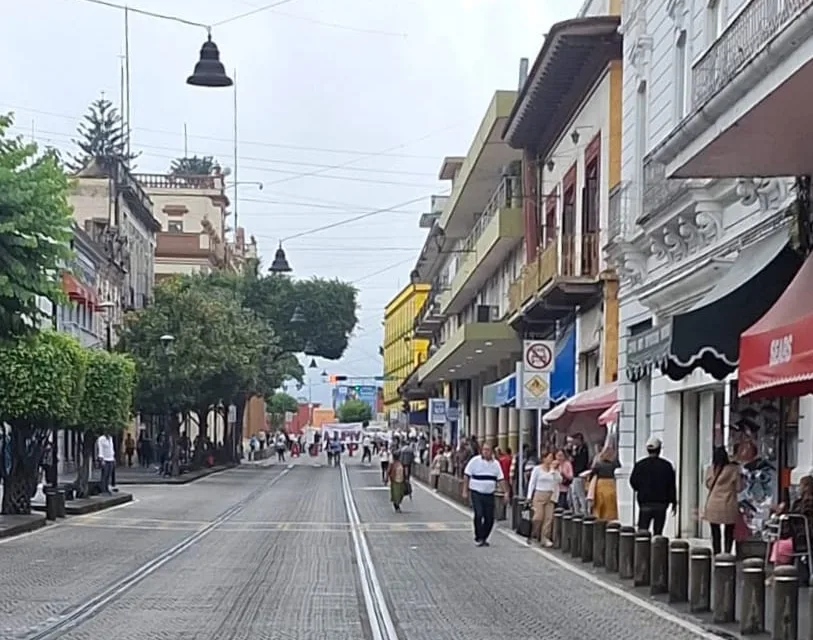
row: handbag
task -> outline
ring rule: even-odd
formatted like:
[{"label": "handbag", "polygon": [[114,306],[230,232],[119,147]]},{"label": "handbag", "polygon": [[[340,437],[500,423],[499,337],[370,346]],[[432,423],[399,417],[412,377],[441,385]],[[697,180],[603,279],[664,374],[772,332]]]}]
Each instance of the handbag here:
[{"label": "handbag", "polygon": [[532,530],[532,523],[534,511],[530,503],[523,503],[520,508],[520,516],[518,524],[517,533],[519,535],[525,537],[530,541]]}]

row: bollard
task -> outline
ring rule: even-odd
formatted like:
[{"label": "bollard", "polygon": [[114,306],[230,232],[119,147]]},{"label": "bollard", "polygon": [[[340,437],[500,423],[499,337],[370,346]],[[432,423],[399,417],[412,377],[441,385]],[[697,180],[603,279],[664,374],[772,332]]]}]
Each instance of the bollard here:
[{"label": "bollard", "polygon": [[605,548],[605,542],[607,522],[603,520],[596,520],[593,524],[593,567],[600,567],[604,566]]},{"label": "bollard", "polygon": [[57,518],[66,518],[66,493],[64,489],[56,489],[57,509]]},{"label": "bollard", "polygon": [[693,613],[704,613],[710,611],[711,607],[710,593],[711,589],[711,549],[704,547],[691,549],[690,556],[690,582],[689,595],[690,611]]},{"label": "bollard", "polygon": [[720,554],[715,557],[713,577],[714,582],[713,593],[713,622],[719,624],[733,623],[735,619],[736,607],[736,559],[731,554]]},{"label": "bollard", "polygon": [[583,515],[574,515],[571,524],[571,541],[570,545],[571,555],[572,558],[579,558],[581,554],[581,540],[583,524]]},{"label": "bollard", "polygon": [[766,600],[764,562],[762,558],[746,558],[743,563],[743,581],[740,606],[740,634],[745,635],[764,633],[765,629],[765,598]]},{"label": "bollard", "polygon": [[596,519],[593,515],[584,516],[582,523],[581,548],[581,558],[583,563],[588,563],[593,561],[593,552],[594,526]]},{"label": "bollard", "polygon": [[623,579],[634,579],[634,556],[635,534],[635,529],[630,526],[622,526],[619,531],[618,558],[618,567],[619,577]]},{"label": "bollard", "polygon": [[571,511],[565,510],[562,515],[562,527],[561,550],[565,553],[569,553],[571,548],[572,528],[572,521],[573,515]]},{"label": "bollard", "polygon": [[561,548],[562,538],[562,517],[564,510],[560,508],[556,508],[554,511],[553,534],[553,548],[557,549]]},{"label": "bollard", "polygon": [[604,563],[606,571],[612,573],[618,572],[619,568],[619,544],[620,524],[617,520],[607,523],[605,530],[605,546]]},{"label": "bollard", "polygon": [[669,543],[669,574],[668,599],[669,603],[683,603],[688,601],[689,585],[689,543],[685,540],[674,540]]},{"label": "bollard", "polygon": [[652,538],[651,545],[650,574],[650,594],[655,595],[669,593],[669,542],[666,537],[659,535]]},{"label": "bollard", "polygon": [[45,487],[43,491],[45,495],[46,515],[47,520],[53,521],[57,519],[58,515],[57,495],[55,490],[51,487]]},{"label": "bollard", "polygon": [[782,565],[774,568],[774,581],[773,588],[774,592],[772,640],[798,640],[799,586],[798,572],[794,565]]},{"label": "bollard", "polygon": [[635,534],[634,543],[633,566],[633,578],[635,587],[650,586],[651,560],[651,533],[647,530],[640,530]]},{"label": "bollard", "polygon": [[520,529],[520,522],[522,507],[524,500],[519,496],[514,496],[512,500],[511,512],[512,518],[511,523],[512,529],[515,533]]}]

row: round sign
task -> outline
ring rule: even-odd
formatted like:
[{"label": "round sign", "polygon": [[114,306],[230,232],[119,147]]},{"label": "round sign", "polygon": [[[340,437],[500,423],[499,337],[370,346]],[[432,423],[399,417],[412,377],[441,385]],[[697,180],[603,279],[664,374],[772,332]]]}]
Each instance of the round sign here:
[{"label": "round sign", "polygon": [[525,356],[527,366],[533,369],[544,370],[550,365],[553,359],[553,355],[551,350],[547,344],[543,343],[535,343],[528,346]]}]

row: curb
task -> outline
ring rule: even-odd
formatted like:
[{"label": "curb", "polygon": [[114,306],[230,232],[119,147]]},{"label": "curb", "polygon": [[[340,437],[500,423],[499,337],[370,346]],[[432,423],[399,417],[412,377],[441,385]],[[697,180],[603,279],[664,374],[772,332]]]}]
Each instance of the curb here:
[{"label": "curb", "polygon": [[10,518],[21,519],[21,522],[4,527],[0,527],[0,539],[5,539],[14,537],[40,529],[46,526],[47,521],[44,515],[36,514],[12,516],[4,516],[4,518]]},{"label": "curb", "polygon": [[212,467],[207,469],[188,473],[180,476],[168,478],[164,478],[156,474],[152,474],[142,479],[128,479],[117,481],[116,486],[127,486],[148,485],[157,486],[164,485],[173,486],[189,484],[206,477],[238,467],[233,464]]},{"label": "curb", "polygon": [[[134,501],[132,494],[124,492],[119,492],[109,496],[96,496],[89,498],[79,498],[65,503],[65,512],[67,516],[73,516],[84,515],[101,511]],[[44,503],[32,503],[31,507],[32,511],[43,512],[47,509]]]}]

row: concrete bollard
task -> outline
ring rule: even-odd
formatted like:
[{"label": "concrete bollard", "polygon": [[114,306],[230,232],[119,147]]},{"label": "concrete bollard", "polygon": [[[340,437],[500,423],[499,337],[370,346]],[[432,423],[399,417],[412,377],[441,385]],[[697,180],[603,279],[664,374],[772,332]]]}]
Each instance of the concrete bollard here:
[{"label": "concrete bollard", "polygon": [[683,603],[689,601],[689,543],[685,540],[674,540],[669,543],[669,576],[668,599],[669,603]]},{"label": "concrete bollard", "polygon": [[556,508],[554,511],[553,534],[553,548],[560,549],[562,541],[562,517],[564,510],[560,508]]},{"label": "concrete bollard", "polygon": [[630,526],[621,526],[619,533],[619,540],[618,567],[619,577],[623,579],[634,579],[634,557],[635,529]]},{"label": "concrete bollard", "polygon": [[667,538],[659,535],[652,538],[651,545],[650,576],[650,594],[655,595],[665,594],[669,592],[669,542]]},{"label": "concrete bollard", "polygon": [[606,524],[605,535],[605,546],[604,563],[606,571],[610,573],[618,572],[619,568],[619,542],[620,530],[621,524],[617,521],[613,521]]},{"label": "concrete bollard", "polygon": [[571,556],[574,558],[579,558],[581,554],[581,542],[583,519],[583,515],[574,515],[571,524],[571,546],[570,544]]},{"label": "concrete bollard", "polygon": [[690,612],[695,613],[704,613],[711,610],[711,574],[712,556],[711,549],[704,547],[700,547],[690,550],[690,582],[689,594]]},{"label": "concrete bollard", "polygon": [[798,640],[799,588],[798,572],[794,565],[782,565],[774,568],[774,592],[772,640]]},{"label": "concrete bollard", "polygon": [[56,489],[57,507],[57,518],[66,518],[66,493],[64,489]]},{"label": "concrete bollard", "polygon": [[713,591],[713,622],[719,624],[734,623],[736,614],[736,560],[731,554],[720,554],[715,557],[713,577],[714,584]]},{"label": "concrete bollard", "polygon": [[749,635],[764,633],[765,629],[765,602],[766,598],[764,562],[762,558],[746,558],[743,563],[743,580],[740,607],[740,634]]},{"label": "concrete bollard", "polygon": [[562,529],[561,550],[565,553],[569,553],[571,549],[572,529],[572,520],[573,516],[572,512],[566,510],[562,515]]},{"label": "concrete bollard", "polygon": [[45,487],[43,491],[45,495],[46,519],[52,521],[56,520],[58,516],[58,498],[56,492],[56,490],[51,487]]},{"label": "concrete bollard", "polygon": [[633,567],[633,583],[635,587],[642,587],[650,585],[651,562],[651,533],[647,530],[640,530],[636,532],[634,542]]},{"label": "concrete bollard", "polygon": [[596,520],[593,524],[593,567],[600,567],[604,566],[605,552],[605,543],[607,522],[603,520]]},{"label": "concrete bollard", "polygon": [[596,519],[594,516],[590,515],[584,517],[582,524],[581,547],[581,560],[585,563],[589,563],[593,561],[593,552],[594,526]]}]

